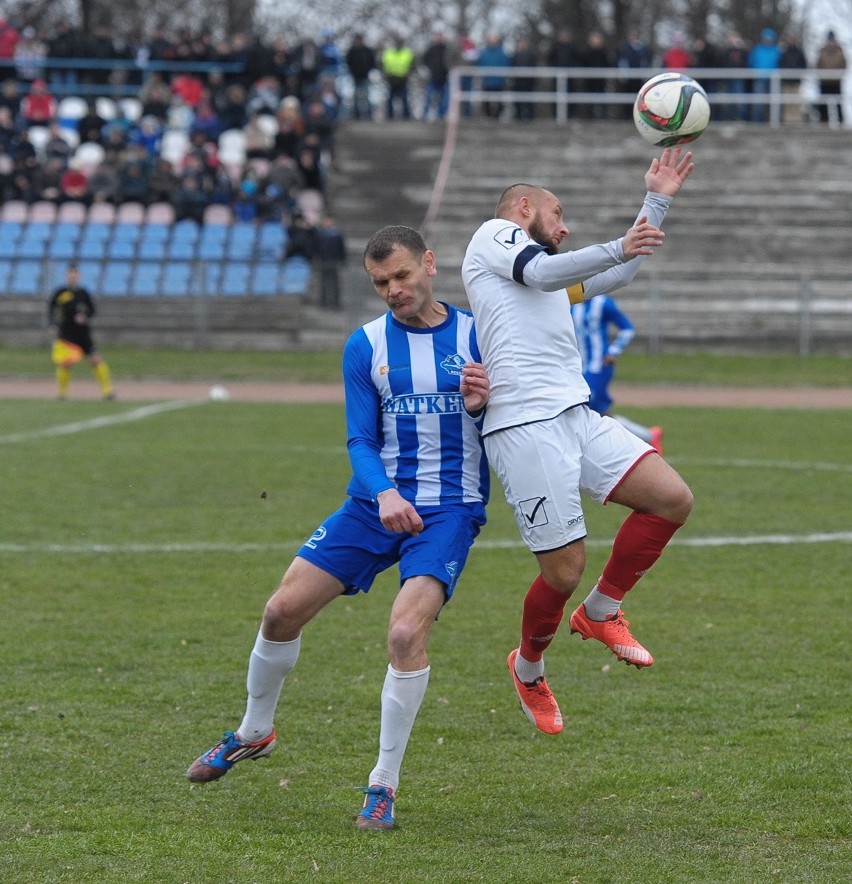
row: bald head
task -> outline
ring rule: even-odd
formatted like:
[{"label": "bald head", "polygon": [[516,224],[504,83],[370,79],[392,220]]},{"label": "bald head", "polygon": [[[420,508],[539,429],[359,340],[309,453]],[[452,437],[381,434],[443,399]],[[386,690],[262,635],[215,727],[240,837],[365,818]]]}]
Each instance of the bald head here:
[{"label": "bald head", "polygon": [[539,203],[544,195],[550,193],[540,186],[524,183],[517,183],[508,187],[502,194],[497,205],[495,216],[511,220],[521,205],[522,200],[526,200],[529,205],[534,206]]},{"label": "bald head", "polygon": [[549,252],[553,253],[569,232],[564,222],[562,208],[559,201],[552,192],[538,185],[523,183],[517,183],[506,189],[501,196],[496,209],[495,217],[515,223],[529,234],[530,238],[542,245]]}]

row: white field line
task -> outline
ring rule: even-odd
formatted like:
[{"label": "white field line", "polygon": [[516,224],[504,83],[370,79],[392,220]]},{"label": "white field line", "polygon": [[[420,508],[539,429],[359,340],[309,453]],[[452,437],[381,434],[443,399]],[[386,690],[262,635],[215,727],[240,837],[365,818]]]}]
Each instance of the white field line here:
[{"label": "white field line", "polygon": [[765,460],[733,458],[729,459],[721,459],[692,458],[688,456],[667,458],[672,465],[703,466],[710,466],[726,468],[765,469],[796,471],[807,471],[852,472],[852,464],[825,462],[804,462],[780,460]]},{"label": "white field line", "polygon": [[[694,458],[687,455],[665,458],[672,466],[736,468],[749,469],[769,469],[802,472],[808,471],[852,473],[852,463],[843,463],[752,459],[738,458]],[[320,453],[326,455],[347,455],[346,446],[327,446],[323,447],[300,445],[289,445],[286,451],[297,454],[308,454],[314,456]]]},{"label": "white field line", "polygon": [[[58,544],[54,543],[30,544],[0,543],[0,554],[104,554],[109,555],[187,553],[222,553],[233,554],[295,551],[302,541],[295,541],[291,543],[227,543],[223,542],[80,544]],[[852,531],[840,532],[804,534],[779,534],[744,536],[726,536],[695,538],[673,538],[668,545],[696,548],[714,548],[726,546],[751,546],[806,545],[829,543],[852,543]],[[525,548],[519,539],[485,539],[475,543],[475,549],[487,550]],[[613,540],[586,538],[587,547],[610,548]]]},{"label": "white field line", "polygon": [[196,400],[181,400],[167,401],[141,407],[122,413],[94,418],[89,420],[68,423],[31,431],[0,436],[0,444],[14,444],[38,439],[68,435],[112,426],[144,419],[165,412],[172,411],[206,403],[206,398]]}]

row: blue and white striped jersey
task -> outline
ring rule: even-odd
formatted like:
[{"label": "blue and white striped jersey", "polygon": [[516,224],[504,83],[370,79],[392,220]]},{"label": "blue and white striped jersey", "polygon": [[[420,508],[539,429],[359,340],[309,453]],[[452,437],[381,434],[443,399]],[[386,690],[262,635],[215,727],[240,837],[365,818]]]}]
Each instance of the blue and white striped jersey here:
[{"label": "blue and white striped jersey", "polygon": [[354,473],[346,493],[354,497],[374,500],[380,492],[395,486],[404,498],[417,507],[455,503],[487,503],[489,488],[489,472],[480,435],[481,419],[475,419],[466,412],[460,391],[461,369],[466,362],[481,361],[471,314],[446,304],[448,317],[441,325],[430,328],[415,328],[396,321],[389,312],[354,331],[344,347],[343,362],[349,456]]},{"label": "blue and white striped jersey", "polygon": [[[583,365],[584,374],[595,374],[602,371],[604,358],[608,355],[617,358],[631,342],[635,334],[635,329],[631,321],[619,308],[614,299],[606,295],[597,295],[586,301],[572,305],[571,310]],[[610,335],[611,325],[619,330],[611,340]]]}]

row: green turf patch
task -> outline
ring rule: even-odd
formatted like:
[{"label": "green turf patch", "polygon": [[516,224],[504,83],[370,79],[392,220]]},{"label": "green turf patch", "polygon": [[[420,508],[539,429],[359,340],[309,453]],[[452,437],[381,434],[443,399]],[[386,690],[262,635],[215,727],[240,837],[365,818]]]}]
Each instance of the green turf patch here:
[{"label": "green turf patch", "polygon": [[[358,833],[352,824],[375,756],[387,617],[397,580],[394,571],[382,576],[368,597],[337,600],[306,629],[301,660],[286,684],[278,716],[280,747],[268,760],[240,766],[220,782],[195,788],[184,779],[185,767],[243,715],[245,666],[265,602],[297,547],[340,500],[348,475],[342,412],[338,406],[203,404],[57,436],[46,432],[69,422],[68,403],[0,402],[5,509],[0,557],[2,695],[0,879],[27,882],[226,882],[395,880],[405,882],[842,882],[849,869],[848,570],[852,516],[847,413],[687,409],[631,410],[631,417],[665,424],[668,455],[696,492],[694,516],[624,605],[635,630],[657,659],[647,672],[619,665],[604,648],[561,631],[548,655],[548,677],[567,717],[566,731],[553,739],[535,732],[518,709],[504,659],[517,640],[521,599],[536,571],[496,485],[488,520],[455,597],[436,625],[430,649],[432,677],[404,765],[396,832]],[[589,504],[588,588],[603,564],[623,510]],[[131,404],[74,402],[74,422],[132,410]]]}]

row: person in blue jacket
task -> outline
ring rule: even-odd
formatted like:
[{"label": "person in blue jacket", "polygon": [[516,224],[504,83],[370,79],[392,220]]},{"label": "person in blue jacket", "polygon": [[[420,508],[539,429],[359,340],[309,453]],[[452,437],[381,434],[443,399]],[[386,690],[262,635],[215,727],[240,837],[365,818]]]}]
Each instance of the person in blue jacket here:
[{"label": "person in blue jacket", "polygon": [[436,257],[416,230],[398,225],[378,230],[367,243],[363,264],[373,286],[390,309],[352,333],[343,350],[343,368],[348,445],[352,474],[343,506],[326,518],[299,550],[267,605],[248,665],[246,710],[240,725],[192,763],[186,774],[193,783],[205,783],[224,776],[236,762],[268,756],[277,743],[273,719],[284,681],[298,660],[303,627],[334,598],[368,592],[377,574],[397,564],[401,586],[391,609],[387,640],[389,664],[381,695],[381,716],[378,761],[369,776],[364,806],[355,822],[360,829],[391,829],[395,823],[394,808],[403,756],[430,677],[426,643],[439,612],[452,596],[474,540],[486,520],[489,472],[480,435],[482,415],[489,395],[489,382],[481,362],[471,314],[435,299],[431,285],[437,272]]}]

